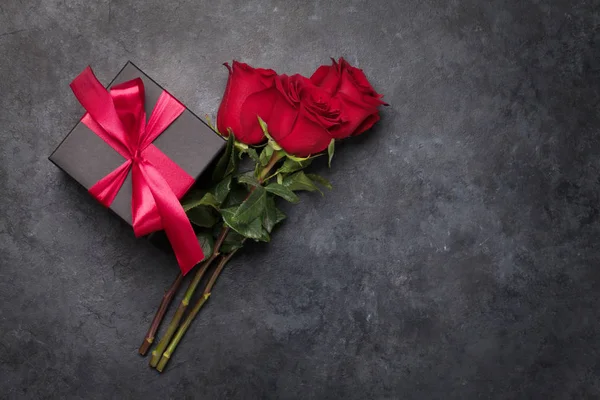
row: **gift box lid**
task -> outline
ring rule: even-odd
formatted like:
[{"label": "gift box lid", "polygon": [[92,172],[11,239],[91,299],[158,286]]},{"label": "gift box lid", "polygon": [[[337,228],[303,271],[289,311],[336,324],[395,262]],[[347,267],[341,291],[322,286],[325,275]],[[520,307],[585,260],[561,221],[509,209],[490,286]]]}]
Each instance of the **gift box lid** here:
[{"label": "gift box lid", "polygon": [[[211,166],[225,146],[225,141],[202,120],[186,108],[184,112],[160,135],[152,143],[191,176],[196,179]],[[123,163],[125,159],[83,123],[79,121],[51,155],[50,160],[88,190],[101,179]],[[146,118],[149,118],[160,95],[164,89],[132,63],[128,62],[109,85],[108,88],[139,77],[144,82]],[[131,171],[109,208],[131,225],[132,221],[131,200],[132,192]]]}]

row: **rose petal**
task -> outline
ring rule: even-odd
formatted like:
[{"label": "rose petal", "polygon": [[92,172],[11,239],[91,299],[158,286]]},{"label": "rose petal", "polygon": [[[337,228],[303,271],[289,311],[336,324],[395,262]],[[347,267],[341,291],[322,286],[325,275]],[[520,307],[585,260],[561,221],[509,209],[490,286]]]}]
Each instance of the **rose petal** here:
[{"label": "rose petal", "polygon": [[240,124],[244,143],[252,145],[261,143],[266,139],[258,120],[258,116],[269,125],[270,119],[277,94],[276,88],[269,88],[249,95],[241,108],[240,117]]},{"label": "rose petal", "polygon": [[331,139],[326,129],[305,116],[305,110],[301,110],[298,114],[292,129],[285,137],[277,141],[280,146],[287,152],[294,155],[302,157],[306,157],[312,154],[318,153],[326,149]]},{"label": "rose petal", "polygon": [[380,120],[380,117],[379,112],[375,112],[377,113],[372,114],[365,119],[356,129],[351,136],[355,136],[360,134],[371,128],[374,124]]}]

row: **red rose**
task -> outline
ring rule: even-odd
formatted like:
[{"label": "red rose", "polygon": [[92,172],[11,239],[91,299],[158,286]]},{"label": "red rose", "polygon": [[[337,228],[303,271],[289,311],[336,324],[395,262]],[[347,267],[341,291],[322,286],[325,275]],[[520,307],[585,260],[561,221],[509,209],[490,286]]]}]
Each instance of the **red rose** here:
[{"label": "red rose", "polygon": [[343,124],[329,130],[333,138],[340,139],[364,132],[380,119],[378,107],[385,104],[381,99],[382,95],[376,92],[368,81],[363,71],[350,65],[341,57],[337,63],[334,59],[331,66],[324,65],[318,68],[310,78],[311,82],[325,90],[341,103]]},{"label": "red rose", "polygon": [[265,112],[270,112],[271,104],[260,101],[260,93],[272,87],[277,73],[270,69],[253,68],[247,64],[233,61],[233,65],[224,64],[229,70],[229,77],[217,117],[217,126],[222,135],[227,135],[230,128],[238,141],[248,144],[257,144],[266,139],[258,122],[257,115],[262,117]]},{"label": "red rose", "polygon": [[270,115],[265,115],[264,119],[268,126],[269,132],[278,144],[287,152],[297,156],[304,157],[321,152],[326,149],[332,138],[328,131],[330,129],[337,129],[342,122],[339,101],[324,90],[311,83],[309,79],[300,75],[289,76],[281,75],[276,78],[274,87],[270,90],[262,93],[260,100],[268,104],[272,104],[272,109]]}]

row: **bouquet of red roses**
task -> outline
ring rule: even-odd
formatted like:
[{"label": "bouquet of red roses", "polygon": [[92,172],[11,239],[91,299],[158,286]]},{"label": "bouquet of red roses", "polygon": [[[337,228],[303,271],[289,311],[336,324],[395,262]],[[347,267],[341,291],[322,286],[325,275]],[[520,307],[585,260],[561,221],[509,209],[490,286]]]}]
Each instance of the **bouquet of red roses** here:
[{"label": "bouquet of red roses", "polygon": [[[320,176],[303,172],[316,156],[328,155],[330,166],[334,151],[335,141],[363,133],[379,120],[379,106],[383,105],[382,96],[374,90],[361,70],[353,67],[342,58],[330,66],[320,66],[310,78],[299,75],[279,75],[273,70],[256,68],[234,61],[232,66],[225,64],[229,71],[229,78],[218,114],[215,129],[228,139],[226,149],[216,166],[212,176],[213,184],[210,189],[191,191],[182,201],[183,207],[196,232],[206,258],[199,265],[170,323],[152,354],[150,365],[162,371],[197,314],[208,299],[217,278],[229,260],[250,240],[268,242],[274,227],[285,219],[285,214],[275,206],[277,198],[297,204],[299,191],[321,191],[320,186],[331,189],[330,183]],[[139,351],[142,356],[146,354],[152,345],[159,326],[183,279],[181,273],[166,292]],[[209,269],[210,275],[192,307],[188,310],[198,287]],[[255,168],[240,172],[240,160],[244,157],[251,159]]]}]

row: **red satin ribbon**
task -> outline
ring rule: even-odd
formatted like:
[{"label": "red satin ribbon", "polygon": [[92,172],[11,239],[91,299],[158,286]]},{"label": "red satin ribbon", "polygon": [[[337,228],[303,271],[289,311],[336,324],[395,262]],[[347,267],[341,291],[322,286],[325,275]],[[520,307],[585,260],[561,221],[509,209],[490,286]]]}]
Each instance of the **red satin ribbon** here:
[{"label": "red satin ribbon", "polygon": [[115,86],[108,91],[97,79],[89,66],[70,85],[75,95],[87,112],[82,119],[83,123],[125,158],[125,162],[103,178],[90,188],[89,192],[105,206],[109,208],[131,170],[132,176],[132,223],[135,235],[139,237],[158,230],[164,229],[173,248],[180,267],[184,275],[203,259],[204,255],[189,221],[178,199],[190,188],[194,181],[192,177],[151,143],[186,109],[185,107],[164,90],[160,96],[147,124],[144,106],[145,95],[143,81],[139,78]]}]

